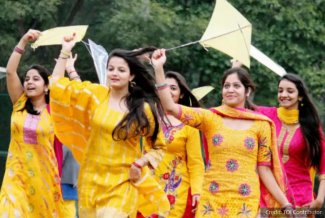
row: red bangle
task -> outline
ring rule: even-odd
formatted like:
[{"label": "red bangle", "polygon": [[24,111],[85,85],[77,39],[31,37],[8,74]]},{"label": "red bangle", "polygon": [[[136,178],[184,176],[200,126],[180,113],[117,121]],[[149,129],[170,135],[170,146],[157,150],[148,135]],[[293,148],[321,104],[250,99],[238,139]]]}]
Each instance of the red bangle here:
[{"label": "red bangle", "polygon": [[142,169],[142,166],[135,162],[134,162],[131,164],[140,169]]},{"label": "red bangle", "polygon": [[14,51],[22,55],[24,54],[25,50],[20,48],[16,46],[14,49]]}]

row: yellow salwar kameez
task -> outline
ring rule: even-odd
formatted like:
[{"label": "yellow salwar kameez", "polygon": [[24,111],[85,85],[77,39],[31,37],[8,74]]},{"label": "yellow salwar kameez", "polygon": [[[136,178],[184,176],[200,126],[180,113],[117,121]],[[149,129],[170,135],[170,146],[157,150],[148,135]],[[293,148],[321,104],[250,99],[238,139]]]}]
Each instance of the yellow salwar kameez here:
[{"label": "yellow salwar kameez", "polygon": [[129,171],[132,163],[143,155],[149,160],[151,166],[155,168],[162,159],[165,148],[166,148],[162,132],[159,133],[155,144],[152,144],[150,138],[153,132],[154,126],[154,120],[153,115],[148,104],[145,104],[145,112],[150,123],[150,130],[148,136],[142,137],[147,141],[144,155],[140,144],[140,138],[142,133],[134,134],[133,137],[123,141],[117,141],[113,140],[112,135],[113,130],[125,115],[125,113],[119,112],[108,107],[110,92],[109,88],[100,85],[87,82],[82,82],[70,81],[64,77],[51,86],[51,111],[55,124],[55,130],[56,134],[63,144],[70,148],[75,158],[80,163],[80,169],[78,181],[79,215],[81,218],[104,217],[116,218],[131,217],[135,217],[138,204],[139,193],[146,195],[146,198],[162,202],[162,209],[156,212],[165,217],[169,209],[168,199],[156,199],[162,191],[157,183],[151,183],[155,180],[148,175],[148,169],[144,168],[143,173],[144,177],[136,184],[131,183],[129,177]]},{"label": "yellow salwar kameez", "polygon": [[[180,106],[178,118],[186,124],[200,129],[205,135],[207,139],[210,163],[207,171],[204,176],[202,193],[198,209],[196,213],[196,217],[209,217],[213,218],[222,217],[242,217],[253,218],[257,217],[259,209],[261,192],[259,177],[257,171],[257,165],[272,166],[272,158],[278,161],[277,150],[274,157],[272,153],[276,148],[274,134],[272,136],[272,123],[265,117],[261,115],[255,115],[251,112],[247,111],[242,111],[225,106],[218,107],[210,110],[198,108],[192,108]],[[251,120],[252,124],[248,129],[240,130],[236,130],[229,127],[224,124],[223,117],[230,117],[234,119],[242,119]],[[276,174],[276,178],[282,178],[281,170],[278,163],[276,169],[280,171],[280,175]],[[279,182],[280,187],[284,190],[283,182]],[[272,201],[272,197],[268,195],[267,200]],[[218,114],[214,113],[213,110],[221,112]]]},{"label": "yellow salwar kameez", "polygon": [[11,139],[8,152],[5,175],[4,176],[0,196],[0,217],[6,217],[11,218],[15,217],[36,218],[62,217],[63,203],[61,192],[59,175],[57,161],[54,151],[53,145],[54,139],[54,132],[53,123],[47,109],[43,110],[40,115],[34,115],[28,114],[26,110],[22,110],[27,100],[26,94],[23,94],[13,106],[13,110],[11,120]]},{"label": "yellow salwar kameez", "polygon": [[[163,188],[170,202],[171,208],[170,214],[167,216],[178,218],[183,217],[188,199],[188,192],[191,187],[191,194],[201,194],[202,184],[203,184],[204,166],[201,149],[201,141],[199,131],[189,126],[185,126],[184,123],[176,126],[163,127],[166,140],[167,148],[165,156],[156,169],[152,171],[155,178]],[[143,203],[139,210],[144,215],[148,215],[153,208]]]}]

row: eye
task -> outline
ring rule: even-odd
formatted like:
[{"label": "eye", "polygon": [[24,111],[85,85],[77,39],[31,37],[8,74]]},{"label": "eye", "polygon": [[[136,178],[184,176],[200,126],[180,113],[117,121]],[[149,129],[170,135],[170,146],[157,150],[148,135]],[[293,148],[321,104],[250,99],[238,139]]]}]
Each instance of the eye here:
[{"label": "eye", "polygon": [[238,84],[234,84],[235,89],[236,88],[239,88],[242,87]]},{"label": "eye", "polygon": [[224,87],[224,88],[228,89],[230,86],[229,84],[225,84]]}]

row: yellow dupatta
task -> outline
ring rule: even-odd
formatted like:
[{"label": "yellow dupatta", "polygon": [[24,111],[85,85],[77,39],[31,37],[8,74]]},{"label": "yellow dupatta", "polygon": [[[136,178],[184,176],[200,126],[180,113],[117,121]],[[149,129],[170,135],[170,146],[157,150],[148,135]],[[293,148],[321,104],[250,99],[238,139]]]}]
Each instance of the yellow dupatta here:
[{"label": "yellow dupatta", "polygon": [[[284,173],[283,167],[278,154],[276,135],[276,131],[275,126],[271,119],[265,116],[255,112],[247,109],[237,108],[232,108],[223,104],[222,106],[210,109],[213,112],[219,115],[226,117],[238,119],[268,121],[271,127],[271,145],[270,147],[272,152],[272,156],[271,169],[273,173],[274,177],[280,188],[284,193],[287,193],[287,181],[286,177]],[[261,186],[261,206],[269,208],[280,208],[281,206],[261,182],[260,188]]]}]

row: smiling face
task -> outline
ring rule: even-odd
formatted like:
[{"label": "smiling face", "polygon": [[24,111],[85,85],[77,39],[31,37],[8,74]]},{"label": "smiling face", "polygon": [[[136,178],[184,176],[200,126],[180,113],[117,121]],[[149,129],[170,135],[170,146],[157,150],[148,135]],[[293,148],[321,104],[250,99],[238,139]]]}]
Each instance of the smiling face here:
[{"label": "smiling face", "polygon": [[165,80],[168,85],[170,89],[170,91],[172,98],[175,103],[178,103],[181,96],[181,90],[177,81],[173,78],[166,78],[166,80]]},{"label": "smiling face", "polygon": [[288,109],[298,109],[299,99],[299,93],[297,88],[295,84],[288,80],[284,79],[280,81],[278,88],[278,101],[280,106],[285,108]]},{"label": "smiling face", "polygon": [[134,76],[135,75],[131,75],[130,69],[128,64],[123,58],[117,57],[113,57],[108,61],[107,74],[108,82],[111,88],[114,89],[124,89],[128,88],[128,86],[129,82],[133,80]]},{"label": "smiling face", "polygon": [[223,103],[231,107],[238,107],[243,108],[245,105],[246,98],[249,93],[247,93],[245,87],[239,79],[237,73],[233,73],[229,75],[228,75],[223,85],[222,91]]},{"label": "smiling face", "polygon": [[48,90],[47,84],[46,86],[44,80],[40,75],[39,72],[35,69],[30,69],[26,74],[26,76],[23,84],[25,93],[26,93],[27,97],[32,98],[38,97],[45,96],[45,92],[49,91]]}]

